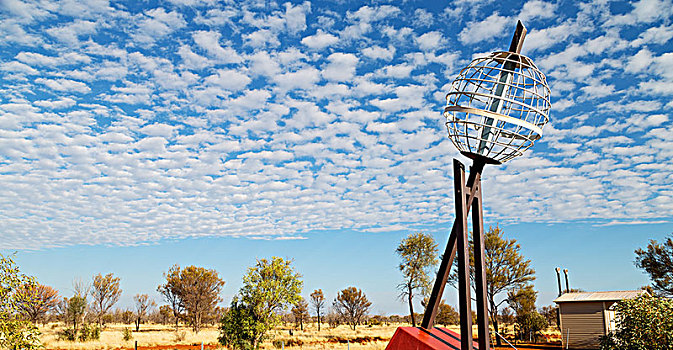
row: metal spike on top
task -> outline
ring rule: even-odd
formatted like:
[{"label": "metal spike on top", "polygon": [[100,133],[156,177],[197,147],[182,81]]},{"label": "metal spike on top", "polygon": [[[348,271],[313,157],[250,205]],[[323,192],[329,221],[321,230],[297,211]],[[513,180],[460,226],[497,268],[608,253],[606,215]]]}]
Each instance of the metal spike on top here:
[{"label": "metal spike on top", "polygon": [[485,57],[478,57],[462,70],[452,84],[450,92],[446,95],[447,105],[444,111],[449,138],[461,153],[473,159],[482,158],[487,163],[500,164],[519,156],[541,138],[543,126],[549,121],[550,101],[550,90],[545,76],[534,64],[531,59],[520,54],[527,30],[519,20],[508,51],[495,52]]}]

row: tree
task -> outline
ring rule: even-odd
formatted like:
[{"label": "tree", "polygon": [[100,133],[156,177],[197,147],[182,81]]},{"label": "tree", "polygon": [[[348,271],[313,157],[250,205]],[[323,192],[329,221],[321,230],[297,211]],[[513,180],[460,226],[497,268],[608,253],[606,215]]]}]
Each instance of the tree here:
[{"label": "tree", "polygon": [[217,303],[221,301],[220,292],[225,283],[214,269],[207,269],[202,267],[188,266],[181,271],[180,275],[181,285],[180,289],[181,293],[181,298],[184,304],[187,314],[187,318],[196,334],[200,331],[203,321],[213,313]]},{"label": "tree", "polygon": [[177,265],[175,265],[164,275],[166,279],[166,283],[158,286],[158,290],[171,307],[176,318],[176,330],[178,326],[178,317],[182,316],[183,309],[186,313],[185,317],[192,326],[193,332],[198,333],[202,327],[203,321],[208,319],[214,312],[217,303],[221,301],[220,292],[226,281],[219,278],[218,273],[214,270],[201,267],[192,266],[188,266],[182,269]]},{"label": "tree", "polygon": [[522,340],[537,341],[541,331],[547,328],[548,324],[544,316],[537,312],[535,305],[537,297],[537,292],[533,290],[533,285],[529,284],[509,292],[507,301],[516,314],[515,319],[515,332],[518,339]]},{"label": "tree", "polygon": [[26,302],[31,302],[26,296],[16,292],[25,285],[35,285],[34,279],[23,274],[15,263],[12,257],[7,257],[1,254],[0,256],[0,349],[36,349],[41,347],[39,339],[40,333],[35,325],[22,318],[20,314],[19,305]]},{"label": "tree", "polygon": [[318,331],[320,331],[321,321],[321,310],[323,309],[325,300],[323,293],[321,289],[318,289],[313,291],[310,296],[311,300],[311,303],[313,306],[317,316]]},{"label": "tree", "polygon": [[136,318],[135,323],[136,327],[136,331],[139,331],[140,324],[144,321],[149,312],[152,308],[156,307],[156,303],[152,300],[150,300],[148,294],[138,294],[133,297],[135,303],[136,313]]},{"label": "tree", "polygon": [[654,290],[665,296],[673,296],[673,232],[662,245],[654,240],[650,240],[646,250],[638,249],[635,252],[636,256],[635,265],[641,269],[645,270],[649,274],[652,281]]},{"label": "tree", "polygon": [[436,324],[441,324],[445,326],[450,325],[454,325],[459,324],[460,318],[459,314],[452,306],[441,301],[438,310],[435,320]]},{"label": "tree", "polygon": [[[220,342],[226,345],[234,339],[242,341],[246,347],[234,342],[236,347],[242,349],[249,348],[257,348],[264,338],[266,333],[280,322],[280,312],[288,306],[296,304],[301,298],[300,294],[303,284],[298,273],[291,266],[292,261],[274,257],[270,261],[266,259],[258,259],[255,265],[249,268],[243,279],[243,284],[222,322]],[[245,325],[245,327],[237,328],[231,325]]]},{"label": "tree", "polygon": [[[495,332],[499,332],[498,323],[498,309],[506,299],[496,303],[497,296],[504,292],[512,291],[521,287],[534,280],[535,280],[535,271],[531,266],[531,261],[524,258],[520,251],[520,247],[514,238],[510,240],[503,238],[503,230],[496,226],[495,228],[491,227],[485,233],[485,259],[487,283],[487,299],[489,310],[489,315]],[[474,255],[473,257],[474,246],[472,238],[469,242],[470,260],[470,271],[471,281],[474,281]],[[458,279],[457,274],[451,274],[450,279],[451,283],[455,285]],[[496,344],[500,346],[501,342],[500,338],[496,336]],[[458,262],[456,258],[454,265],[456,272]],[[474,289],[474,282],[472,286]]]},{"label": "tree", "polygon": [[96,314],[99,325],[102,326],[104,321],[103,317],[119,299],[122,292],[120,288],[120,278],[114,277],[112,273],[108,273],[104,277],[100,274],[93,276],[93,287],[91,291],[91,295],[93,298],[93,309]]},{"label": "tree", "polygon": [[234,349],[248,350],[257,349],[257,344],[259,344],[259,335],[266,332],[267,327],[255,314],[252,306],[239,302],[238,297],[234,297],[229,308],[225,313],[221,321],[220,334],[218,341],[226,347]]},{"label": "tree", "polygon": [[304,320],[306,320],[311,317],[308,313],[308,304],[302,297],[294,306],[291,311],[294,317],[296,325],[299,325],[300,329],[303,331]]},{"label": "tree", "polygon": [[419,232],[408,235],[399,245],[396,250],[402,261],[399,265],[399,269],[405,278],[398,286],[401,292],[400,297],[407,299],[412,322],[412,326],[416,326],[413,308],[413,299],[417,290],[421,290],[421,294],[426,294],[429,289],[432,280],[430,268],[437,263],[437,245],[432,236]]},{"label": "tree", "polygon": [[352,329],[355,330],[356,325],[360,324],[363,319],[367,314],[371,304],[367,299],[365,294],[359,289],[355,287],[348,287],[348,288],[341,290],[337,295],[333,303],[333,306],[338,315],[343,318],[346,322],[350,324]]},{"label": "tree", "polygon": [[176,333],[179,326],[179,321],[184,311],[184,304],[181,295],[180,289],[182,285],[180,278],[180,268],[177,264],[172,266],[164,276],[166,283],[158,286],[157,290],[168,304],[173,314],[175,323]]},{"label": "tree", "polygon": [[547,322],[550,326],[552,325],[557,326],[557,316],[558,308],[554,305],[547,305],[549,306],[544,306],[540,309],[539,313],[545,318]]},{"label": "tree", "polygon": [[57,291],[51,287],[36,283],[28,283],[22,285],[17,291],[21,296],[22,302],[18,304],[18,308],[21,314],[23,315],[34,324],[37,324],[40,320],[45,321],[45,317],[48,312],[55,309],[59,301],[59,296]]},{"label": "tree", "polygon": [[167,324],[171,323],[174,316],[173,317],[173,312],[170,306],[168,305],[161,305],[159,308],[159,313],[160,319],[162,324]]},{"label": "tree", "polygon": [[70,340],[75,340],[79,331],[79,327],[83,324],[87,304],[86,297],[81,295],[76,294],[69,298],[64,298],[65,308],[65,314],[66,324],[72,324]]},{"label": "tree", "polygon": [[625,299],[618,302],[615,307],[617,330],[614,334],[610,334],[602,340],[601,350],[630,350],[635,349],[662,350],[673,350],[673,317],[669,316],[673,314],[673,300],[668,298],[654,297],[646,295],[633,299]]}]

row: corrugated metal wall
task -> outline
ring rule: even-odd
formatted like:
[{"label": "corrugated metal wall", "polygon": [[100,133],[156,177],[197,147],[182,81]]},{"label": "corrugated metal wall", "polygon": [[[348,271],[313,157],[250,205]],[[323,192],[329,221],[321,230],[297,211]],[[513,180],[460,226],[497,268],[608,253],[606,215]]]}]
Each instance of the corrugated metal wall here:
[{"label": "corrugated metal wall", "polygon": [[599,349],[599,337],[605,334],[605,325],[603,309],[603,302],[579,302],[575,303],[560,303],[561,320],[563,339],[563,348],[578,349]]}]

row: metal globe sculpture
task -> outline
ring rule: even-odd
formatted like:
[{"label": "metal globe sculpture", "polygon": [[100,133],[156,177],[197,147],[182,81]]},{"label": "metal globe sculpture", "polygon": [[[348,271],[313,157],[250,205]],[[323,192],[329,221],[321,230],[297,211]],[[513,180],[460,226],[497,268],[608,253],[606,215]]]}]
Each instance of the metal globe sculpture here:
[{"label": "metal globe sculpture", "polygon": [[500,164],[519,156],[541,138],[544,125],[549,121],[550,101],[550,90],[545,76],[535,65],[531,59],[519,53],[525,32],[523,28],[523,35],[514,38],[509,52],[495,52],[485,57],[476,58],[466,67],[461,70],[458,76],[452,83],[450,92],[446,96],[447,103],[444,112],[449,137],[457,149],[464,155],[473,159],[479,156],[485,157],[487,163]]},{"label": "metal globe sculpture", "polygon": [[[453,347],[463,350],[474,350],[472,327],[473,323],[472,310],[473,301],[477,312],[478,350],[491,349],[487,294],[487,284],[481,174],[486,164],[501,164],[523,154],[537,140],[541,138],[544,125],[549,121],[550,103],[550,91],[545,76],[534,64],[531,59],[520,54],[527,29],[519,21],[509,49],[505,52],[495,52],[485,57],[476,58],[462,70],[452,84],[444,111],[449,138],[462,154],[472,159],[469,176],[465,177],[465,167],[458,159],[453,160],[454,178],[454,195],[456,216],[426,308],[421,328],[435,339],[458,339],[460,344]],[[457,261],[458,289],[458,303],[460,314],[460,336],[434,327],[434,322],[455,257]],[[429,337],[411,330],[398,329],[387,349],[393,350],[410,348],[409,344],[426,342]],[[472,216],[472,239],[470,242],[468,218]],[[473,286],[475,298],[471,298]]]}]

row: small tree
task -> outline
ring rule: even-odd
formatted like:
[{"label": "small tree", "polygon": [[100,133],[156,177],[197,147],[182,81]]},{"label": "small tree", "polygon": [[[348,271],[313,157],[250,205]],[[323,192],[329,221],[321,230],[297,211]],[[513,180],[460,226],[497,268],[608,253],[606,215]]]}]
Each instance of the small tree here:
[{"label": "small tree", "polygon": [[114,304],[118,302],[122,292],[120,288],[120,278],[116,277],[111,273],[109,273],[104,276],[100,274],[93,276],[93,287],[91,291],[91,295],[93,298],[93,310],[96,314],[99,325],[102,326],[104,322],[104,316]]},{"label": "small tree", "polygon": [[12,258],[0,254],[0,349],[36,349],[40,347],[39,337],[40,333],[36,326],[20,317],[19,308],[20,304],[31,301],[26,296],[16,292],[21,288],[27,285],[35,285],[34,279],[22,274]]},{"label": "small tree", "polygon": [[510,306],[516,314],[515,319],[515,332],[518,339],[522,340],[537,341],[541,331],[547,328],[548,324],[545,318],[536,311],[535,304],[537,298],[537,294],[532,285],[527,285],[516,290],[508,292],[508,302]]},{"label": "small tree", "polygon": [[72,325],[71,332],[67,337],[71,340],[75,340],[79,331],[80,326],[83,324],[87,305],[86,296],[76,294],[70,298],[64,298],[66,323]]},{"label": "small tree", "polygon": [[615,306],[615,310],[617,325],[617,332],[609,335],[602,340],[601,350],[628,350],[637,349],[660,350],[673,350],[673,344],[673,300],[667,298],[655,297],[645,295],[634,299],[626,299],[618,302]]},{"label": "small tree", "polygon": [[[416,232],[403,239],[395,251],[400,257],[402,261],[399,265],[399,269],[405,278],[398,286],[401,292],[399,297],[407,299],[410,315],[414,316],[413,303],[413,299],[419,289],[422,294],[426,294],[429,289],[432,278],[430,275],[430,268],[437,263],[437,245],[432,236],[420,232]],[[412,326],[416,327],[415,317],[411,317]]]},{"label": "small tree", "polygon": [[173,312],[170,306],[168,305],[163,305],[159,307],[159,313],[160,319],[162,324],[167,324],[171,323],[174,316],[173,317]]},{"label": "small tree", "polygon": [[294,306],[291,311],[294,317],[296,325],[298,325],[303,332],[303,327],[304,321],[311,317],[308,313],[308,304],[302,297]]},{"label": "small tree", "polygon": [[150,310],[156,306],[156,303],[152,300],[150,300],[148,294],[138,294],[134,296],[135,307],[136,309],[135,319],[136,331],[139,331],[140,324],[143,323]]},{"label": "small tree", "polygon": [[348,288],[341,290],[337,295],[333,303],[334,310],[348,323],[350,324],[352,329],[355,330],[357,325],[361,323],[363,319],[367,314],[371,304],[367,299],[365,294],[359,289],[355,287],[348,287]]},{"label": "small tree", "polygon": [[177,333],[179,326],[179,321],[184,311],[184,303],[182,299],[182,293],[181,289],[182,285],[180,277],[180,268],[177,264],[172,266],[164,276],[166,283],[158,286],[157,290],[168,304],[173,314],[175,323],[175,329]]},{"label": "small tree", "polygon": [[654,290],[665,296],[673,296],[673,233],[663,244],[659,244],[656,240],[651,240],[646,249],[637,249],[635,252],[636,256],[635,265],[644,270],[649,274],[652,281]]},{"label": "small tree", "polygon": [[[232,346],[239,349],[256,348],[261,344],[267,332],[280,322],[280,312],[288,306],[296,304],[301,298],[300,294],[303,284],[298,273],[291,266],[292,261],[274,257],[270,261],[266,259],[258,259],[256,265],[249,268],[247,273],[243,278],[243,284],[229,311],[225,315],[222,322],[220,342],[225,345]],[[245,325],[238,329],[236,325]]]},{"label": "small tree", "polygon": [[40,321],[45,321],[45,317],[48,312],[55,310],[59,300],[58,292],[54,288],[37,283],[28,283],[22,285],[17,291],[23,301],[17,305],[21,314],[30,320],[34,324]]},{"label": "small tree", "polygon": [[321,310],[322,310],[324,306],[325,300],[323,293],[321,289],[318,289],[313,291],[310,296],[311,300],[311,303],[313,306],[317,316],[318,331],[320,331],[321,321]]},{"label": "small tree", "polygon": [[540,309],[539,313],[546,319],[547,323],[551,326],[557,326],[557,316],[558,308],[554,305],[547,305],[549,306],[544,306]]},{"label": "small tree", "polygon": [[221,321],[220,334],[218,341],[225,346],[233,349],[248,350],[257,349],[260,334],[264,334],[268,326],[255,316],[254,310],[251,306],[240,302],[235,296],[229,308],[225,313]]},{"label": "small tree", "polygon": [[435,320],[436,323],[446,326],[449,325],[454,325],[459,324],[460,318],[459,314],[452,306],[441,301],[438,310]]},{"label": "small tree", "polygon": [[197,333],[199,332],[204,321],[208,319],[213,313],[218,302],[221,301],[220,292],[225,283],[218,275],[216,271],[212,269],[207,269],[202,267],[190,266],[181,269],[178,265],[174,265],[165,276],[167,280],[165,284],[159,286],[158,290],[170,304],[173,309],[176,320],[176,330],[178,325],[177,317],[181,315],[182,310],[186,311],[186,318],[192,326],[193,331]]}]

